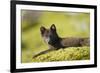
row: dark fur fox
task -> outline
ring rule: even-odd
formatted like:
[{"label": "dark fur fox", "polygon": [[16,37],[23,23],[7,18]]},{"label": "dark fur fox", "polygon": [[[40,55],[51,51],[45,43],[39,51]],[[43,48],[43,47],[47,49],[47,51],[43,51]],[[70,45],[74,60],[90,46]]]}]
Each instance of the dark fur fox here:
[{"label": "dark fur fox", "polygon": [[50,48],[37,54],[32,57],[34,58],[40,55],[48,52],[53,50],[57,50],[61,48],[74,47],[88,46],[90,45],[90,41],[89,38],[83,38],[73,37],[69,37],[63,38],[59,37],[56,30],[56,27],[53,23],[50,28],[51,29],[46,29],[46,28],[42,26],[40,27],[41,35],[44,41],[48,44],[49,47]]}]

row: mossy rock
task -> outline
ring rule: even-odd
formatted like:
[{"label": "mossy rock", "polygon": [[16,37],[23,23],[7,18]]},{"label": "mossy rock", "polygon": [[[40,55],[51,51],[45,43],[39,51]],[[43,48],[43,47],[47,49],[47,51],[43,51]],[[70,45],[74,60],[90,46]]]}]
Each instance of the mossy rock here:
[{"label": "mossy rock", "polygon": [[90,58],[90,47],[71,47],[69,48],[61,49],[54,51],[48,52],[50,53],[43,54],[33,59],[32,58],[32,62],[47,62],[60,61],[66,61],[79,60],[89,60]]}]

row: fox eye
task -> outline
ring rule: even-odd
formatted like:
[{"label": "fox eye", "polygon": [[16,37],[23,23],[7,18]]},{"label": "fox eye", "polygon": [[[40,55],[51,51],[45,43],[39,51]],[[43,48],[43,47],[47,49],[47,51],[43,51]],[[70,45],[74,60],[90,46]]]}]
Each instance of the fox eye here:
[{"label": "fox eye", "polygon": [[46,28],[42,26],[40,28],[41,33],[43,34],[45,32]]},{"label": "fox eye", "polygon": [[56,27],[53,23],[50,28],[52,30],[56,31]]}]

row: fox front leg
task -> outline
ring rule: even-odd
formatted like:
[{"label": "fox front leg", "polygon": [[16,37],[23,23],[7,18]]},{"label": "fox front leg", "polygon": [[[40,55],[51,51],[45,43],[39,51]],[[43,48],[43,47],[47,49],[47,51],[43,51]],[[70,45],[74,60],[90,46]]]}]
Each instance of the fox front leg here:
[{"label": "fox front leg", "polygon": [[49,52],[55,50],[53,49],[49,49],[45,50],[33,56],[33,58],[34,58],[40,55],[45,54]]},{"label": "fox front leg", "polygon": [[51,51],[57,50],[58,49],[48,44],[49,49],[43,51],[33,56],[33,58],[34,58],[40,55],[45,54]]}]

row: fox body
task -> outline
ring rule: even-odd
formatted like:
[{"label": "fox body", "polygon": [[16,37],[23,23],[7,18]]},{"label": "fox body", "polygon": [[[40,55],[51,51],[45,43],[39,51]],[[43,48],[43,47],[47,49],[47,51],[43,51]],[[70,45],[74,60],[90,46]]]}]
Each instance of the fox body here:
[{"label": "fox body", "polygon": [[53,23],[50,28],[51,29],[46,29],[46,28],[42,26],[40,27],[41,35],[43,39],[45,42],[46,44],[47,42],[47,44],[49,48],[50,49],[48,49],[37,54],[33,56],[33,58],[38,56],[39,55],[46,53],[50,51],[60,49],[61,48],[74,47],[88,46],[90,45],[90,41],[89,38],[83,38],[73,37],[69,37],[63,38],[59,37],[56,30],[56,27]]}]

